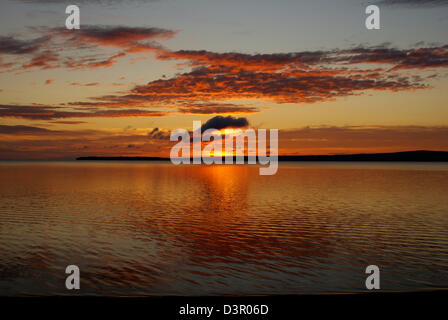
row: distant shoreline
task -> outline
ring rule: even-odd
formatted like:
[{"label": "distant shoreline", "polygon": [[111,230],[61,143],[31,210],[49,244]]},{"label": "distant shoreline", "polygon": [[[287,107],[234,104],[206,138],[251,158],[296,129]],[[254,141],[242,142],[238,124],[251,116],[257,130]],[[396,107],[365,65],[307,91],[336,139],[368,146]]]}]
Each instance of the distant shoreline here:
[{"label": "distant shoreline", "polygon": [[[308,161],[334,161],[338,162],[353,161],[360,162],[358,161],[375,162],[448,162],[448,152],[442,151],[405,151],[407,152],[386,153],[364,154],[331,155],[305,155],[301,156],[297,155],[291,156],[279,156],[278,160],[282,162],[287,161],[307,162]],[[86,157],[79,157],[75,160],[82,161],[170,161],[170,158],[156,157],[137,157],[115,156],[109,156],[105,157],[101,156],[90,156]],[[247,157],[245,157],[245,163],[247,163]]]}]

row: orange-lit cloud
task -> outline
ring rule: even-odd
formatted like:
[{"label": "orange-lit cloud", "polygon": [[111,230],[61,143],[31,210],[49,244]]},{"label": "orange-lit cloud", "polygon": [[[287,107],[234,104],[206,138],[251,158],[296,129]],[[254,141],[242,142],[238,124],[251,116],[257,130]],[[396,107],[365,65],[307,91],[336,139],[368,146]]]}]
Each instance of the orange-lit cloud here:
[{"label": "orange-lit cloud", "polygon": [[305,73],[295,76],[286,76],[280,72],[261,72],[241,70],[236,71],[224,68],[217,70],[212,70],[205,67],[170,79],[154,81],[134,88],[131,93],[145,97],[147,102],[202,101],[218,101],[236,99],[270,100],[279,103],[309,103],[334,99],[338,97],[356,94],[368,90],[385,90],[394,91],[424,88],[423,84],[408,78],[390,79],[385,74],[382,79],[363,77],[352,77],[348,74],[344,76],[338,75],[321,75],[315,72],[309,75]]},{"label": "orange-lit cloud", "polygon": [[78,31],[74,33],[64,28],[59,28],[51,29],[50,32],[53,35],[62,36],[70,39],[69,40],[68,44],[75,46],[90,44],[97,46],[109,46],[122,49],[127,52],[151,51],[155,48],[159,48],[159,45],[155,43],[147,42],[153,40],[164,40],[171,39],[178,32],[171,30],[158,28],[144,27],[109,26],[103,26],[85,25]]},{"label": "orange-lit cloud", "polygon": [[58,55],[54,53],[50,50],[45,50],[47,51],[36,53],[38,54],[34,55],[30,61],[22,66],[23,69],[38,68],[44,69],[42,70],[55,68],[58,67],[52,63],[54,63],[59,61],[59,59]]},{"label": "orange-lit cloud", "polygon": [[75,125],[88,123],[84,121],[53,121],[51,123],[60,124]]},{"label": "orange-lit cloud", "polygon": [[82,84],[77,82],[74,82],[70,83],[70,85],[75,86],[80,86],[89,87],[98,86],[99,84],[99,82],[97,82]]},{"label": "orange-lit cloud", "polygon": [[[118,59],[132,53],[159,51],[162,46],[154,40],[166,40],[172,38],[178,31],[158,28],[144,27],[109,26],[94,26],[84,25],[83,28],[74,33],[64,28],[34,28],[32,34],[37,34],[37,38],[24,40],[11,36],[0,36],[0,54],[23,56],[28,60],[23,63],[19,61],[3,63],[1,67],[8,69],[2,72],[16,72],[34,68],[44,70],[48,69],[63,68],[79,69],[84,68],[90,69],[114,66]],[[110,56],[100,50],[107,47],[115,48],[121,50]],[[97,51],[93,56],[84,49]]]},{"label": "orange-lit cloud", "polygon": [[260,112],[257,108],[248,106],[244,106],[228,103],[204,103],[196,104],[192,103],[188,103],[183,106],[178,107],[178,111],[181,113],[190,114],[200,114],[204,115],[209,114],[248,114]]},{"label": "orange-lit cloud", "polygon": [[[210,108],[213,103],[235,99],[244,99],[265,100],[277,103],[309,103],[332,100],[338,97],[361,94],[369,90],[397,91],[421,89],[427,88],[426,78],[417,74],[411,76],[401,71],[411,69],[417,70],[426,69],[435,69],[448,67],[448,46],[403,50],[389,48],[384,47],[360,48],[355,49],[279,54],[259,54],[253,55],[237,53],[216,53],[205,51],[183,51],[171,52],[167,50],[159,51],[157,57],[163,60],[171,59],[187,60],[194,69],[190,72],[177,75],[170,79],[159,79],[134,88],[127,94],[119,96],[96,97],[97,105],[102,101],[105,106],[120,102],[126,105],[137,102],[149,104],[154,103],[177,104],[181,113],[206,114],[213,112],[232,113],[230,108]],[[245,113],[255,112],[254,109],[243,108],[240,112]]]},{"label": "orange-lit cloud", "polygon": [[56,106],[28,105],[0,105],[0,118],[16,118],[32,120],[48,120],[72,118],[105,118],[128,117],[159,117],[167,115],[164,112],[138,109],[117,109],[109,110],[87,109],[84,111],[70,111],[65,108]]}]

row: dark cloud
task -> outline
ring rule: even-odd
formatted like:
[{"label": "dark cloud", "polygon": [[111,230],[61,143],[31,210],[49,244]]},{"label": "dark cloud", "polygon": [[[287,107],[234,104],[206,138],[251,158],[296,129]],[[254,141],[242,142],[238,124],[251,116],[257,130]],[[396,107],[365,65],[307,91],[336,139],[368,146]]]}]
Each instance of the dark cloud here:
[{"label": "dark cloud", "polygon": [[203,133],[205,130],[210,129],[215,129],[219,130],[227,128],[239,128],[246,127],[250,124],[249,123],[247,119],[243,117],[241,118],[237,118],[230,116],[225,117],[223,116],[215,116],[209,120],[201,126],[201,132]]},{"label": "dark cloud", "polygon": [[384,47],[368,48],[358,48],[351,50],[345,50],[343,54],[349,55],[349,59],[343,55],[339,57],[334,57],[332,61],[353,64],[359,64],[363,63],[372,64],[383,64],[390,65],[392,70],[407,69],[416,69],[435,68],[448,67],[448,45],[444,46],[421,48],[406,50],[402,50]]},{"label": "dark cloud", "polygon": [[78,101],[70,102],[67,104],[73,106],[88,107],[104,107],[108,108],[119,107],[125,107],[144,106],[148,102],[152,102],[143,96],[132,94],[126,94],[121,96],[110,95],[95,97],[90,98],[91,101]]},{"label": "dark cloud", "polygon": [[[133,53],[146,52],[157,52],[163,49],[155,40],[165,40],[174,37],[177,31],[159,28],[145,27],[83,25],[81,29],[74,32],[65,28],[31,28],[29,34],[39,37],[34,39],[24,40],[11,36],[0,36],[0,54],[24,55],[27,61],[18,61],[0,65],[3,68],[11,68],[7,71],[11,72],[34,68],[43,70],[57,68],[80,69],[89,69],[111,67],[121,58]],[[115,54],[101,53],[101,49],[109,47],[120,49]],[[91,53],[96,50],[95,55]]]},{"label": "dark cloud", "polygon": [[69,58],[63,61],[61,67],[73,69],[93,69],[113,66],[117,61],[118,59],[126,56],[126,53],[119,53],[103,60],[96,58],[89,58],[74,60],[76,59]]},{"label": "dark cloud", "polygon": [[72,46],[87,45],[116,47],[122,49],[127,52],[155,51],[161,48],[159,44],[151,41],[155,40],[170,39],[176,35],[177,31],[159,28],[149,27],[106,26],[89,25],[85,25],[74,33],[64,28],[59,28],[49,29],[48,32],[53,36],[62,36],[68,38],[67,44]]},{"label": "dark cloud", "polygon": [[133,4],[146,3],[157,2],[161,0],[75,0],[71,1],[63,0],[11,0],[14,1],[27,3],[34,4],[91,4],[107,6],[111,5],[120,4]]},{"label": "dark cloud", "polygon": [[17,39],[11,36],[0,36],[0,53],[5,54],[13,54],[17,55],[33,53],[40,49],[50,38],[47,36],[29,40],[23,40]]},{"label": "dark cloud", "polygon": [[165,116],[167,113],[156,111],[137,109],[124,109],[102,110],[92,109],[85,112],[71,111],[61,107],[36,105],[27,106],[23,105],[0,105],[0,118],[17,118],[33,120],[50,120],[70,118],[105,118],[128,117],[158,117]]},{"label": "dark cloud", "polygon": [[381,5],[381,4],[390,5],[400,5],[409,6],[424,7],[422,6],[430,7],[443,6],[448,5],[448,0],[382,0],[375,3]]},{"label": "dark cloud", "polygon": [[0,134],[15,134],[30,135],[43,134],[43,133],[47,134],[53,132],[50,130],[46,129],[37,127],[21,125],[14,125],[12,126],[8,125],[0,125]]},{"label": "dark cloud", "polygon": [[254,107],[242,106],[228,103],[207,103],[195,104],[191,103],[177,109],[180,113],[189,114],[204,114],[202,115],[211,114],[245,114],[256,113],[260,111]]},{"label": "dark cloud", "polygon": [[51,123],[60,124],[75,125],[88,123],[89,122],[81,121],[54,121]]},{"label": "dark cloud", "polygon": [[148,136],[150,139],[161,140],[169,140],[170,138],[170,131],[162,129],[160,129],[156,127],[152,131],[148,132]]},{"label": "dark cloud", "polygon": [[[239,53],[216,53],[205,51],[193,51],[159,52],[158,58],[162,60],[179,59],[189,60],[192,66],[206,66],[212,71],[224,69],[235,71],[241,70],[263,72],[281,72],[287,75],[293,75],[298,72],[303,74],[307,71],[310,75],[314,71],[313,67],[319,66],[321,71],[331,72],[333,75],[338,74],[343,75],[348,72],[358,71],[353,68],[355,64],[369,63],[378,64],[386,64],[392,66],[431,67],[448,67],[448,45],[413,49],[401,49],[391,48],[387,44],[369,47],[360,47],[352,49],[308,52],[299,52],[279,54],[256,54],[252,55]],[[346,70],[324,68],[330,64],[339,64],[353,67]]]}]

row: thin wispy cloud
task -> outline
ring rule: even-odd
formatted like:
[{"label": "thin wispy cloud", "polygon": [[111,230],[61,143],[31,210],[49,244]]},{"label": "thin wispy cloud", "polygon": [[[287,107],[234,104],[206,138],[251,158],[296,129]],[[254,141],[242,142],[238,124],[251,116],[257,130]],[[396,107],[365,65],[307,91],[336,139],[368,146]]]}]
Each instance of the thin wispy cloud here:
[{"label": "thin wispy cloud", "polygon": [[448,4],[448,0],[382,0],[377,2],[377,4],[384,5],[401,6],[422,7],[428,7],[447,6]]},{"label": "thin wispy cloud", "polygon": [[[159,41],[168,40],[174,37],[179,31],[150,27],[101,26],[84,25],[82,29],[75,32],[62,28],[31,28],[28,36],[35,35],[34,39],[17,36],[0,36],[0,54],[20,56],[24,59],[18,60],[11,59],[3,72],[18,72],[26,70],[42,70],[63,68],[68,69],[92,69],[112,67],[120,59],[132,54],[154,52],[158,52],[163,49]],[[118,50],[115,54],[110,54],[106,49],[114,48]]]},{"label": "thin wispy cloud", "polygon": [[[161,1],[163,0],[75,0],[70,2],[72,4],[89,4],[107,6],[119,4],[134,4],[151,3]],[[33,4],[67,4],[67,0],[10,0],[8,1],[13,1],[26,3]]]},{"label": "thin wispy cloud", "polygon": [[47,129],[38,127],[21,125],[0,125],[0,134],[14,135],[18,134],[25,135],[29,135],[44,134],[53,133],[54,131]]},{"label": "thin wispy cloud", "polygon": [[101,83],[97,82],[82,84],[77,82],[73,82],[69,84],[72,86],[76,86],[89,87],[93,87],[101,85],[99,84]]},{"label": "thin wispy cloud", "polygon": [[90,44],[96,46],[107,46],[119,48],[126,52],[133,52],[152,51],[161,46],[156,43],[147,42],[153,40],[167,40],[172,38],[176,35],[177,31],[151,27],[137,27],[115,26],[100,26],[86,25],[81,29],[73,32],[64,28],[56,28],[48,30],[48,33],[53,36],[65,37],[70,40],[67,44],[77,47]]},{"label": "thin wispy cloud", "polygon": [[166,115],[166,112],[138,109],[114,109],[106,110],[90,109],[83,111],[70,111],[65,108],[57,106],[27,105],[0,105],[0,118],[11,118],[33,120],[50,120],[72,118],[106,118],[129,117],[161,117]]},{"label": "thin wispy cloud", "polygon": [[186,103],[185,106],[181,106],[176,109],[181,113],[188,114],[204,115],[211,114],[247,114],[256,113],[260,111],[259,109],[255,107],[226,103]]},{"label": "thin wispy cloud", "polygon": [[16,37],[10,36],[0,36],[0,54],[5,54],[20,55],[33,53],[43,47],[46,42],[50,40],[50,36],[46,36],[28,40],[17,39]]}]

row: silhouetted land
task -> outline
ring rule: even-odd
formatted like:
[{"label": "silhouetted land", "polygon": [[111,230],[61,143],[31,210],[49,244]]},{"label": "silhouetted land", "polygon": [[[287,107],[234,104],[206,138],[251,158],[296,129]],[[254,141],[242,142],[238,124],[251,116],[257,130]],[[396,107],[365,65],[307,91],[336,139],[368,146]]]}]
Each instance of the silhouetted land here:
[{"label": "silhouetted land", "polygon": [[[279,156],[278,161],[369,161],[374,162],[379,161],[383,162],[384,161],[389,162],[393,161],[404,162],[448,162],[448,152],[440,151],[409,151],[405,152],[387,153],[365,154],[330,155],[314,155],[292,156]],[[125,157],[121,156],[111,157],[101,157],[91,156],[89,157],[80,157],[76,160],[105,161],[170,161],[170,158],[152,157]],[[247,164],[247,157],[245,157],[245,161]]]}]

